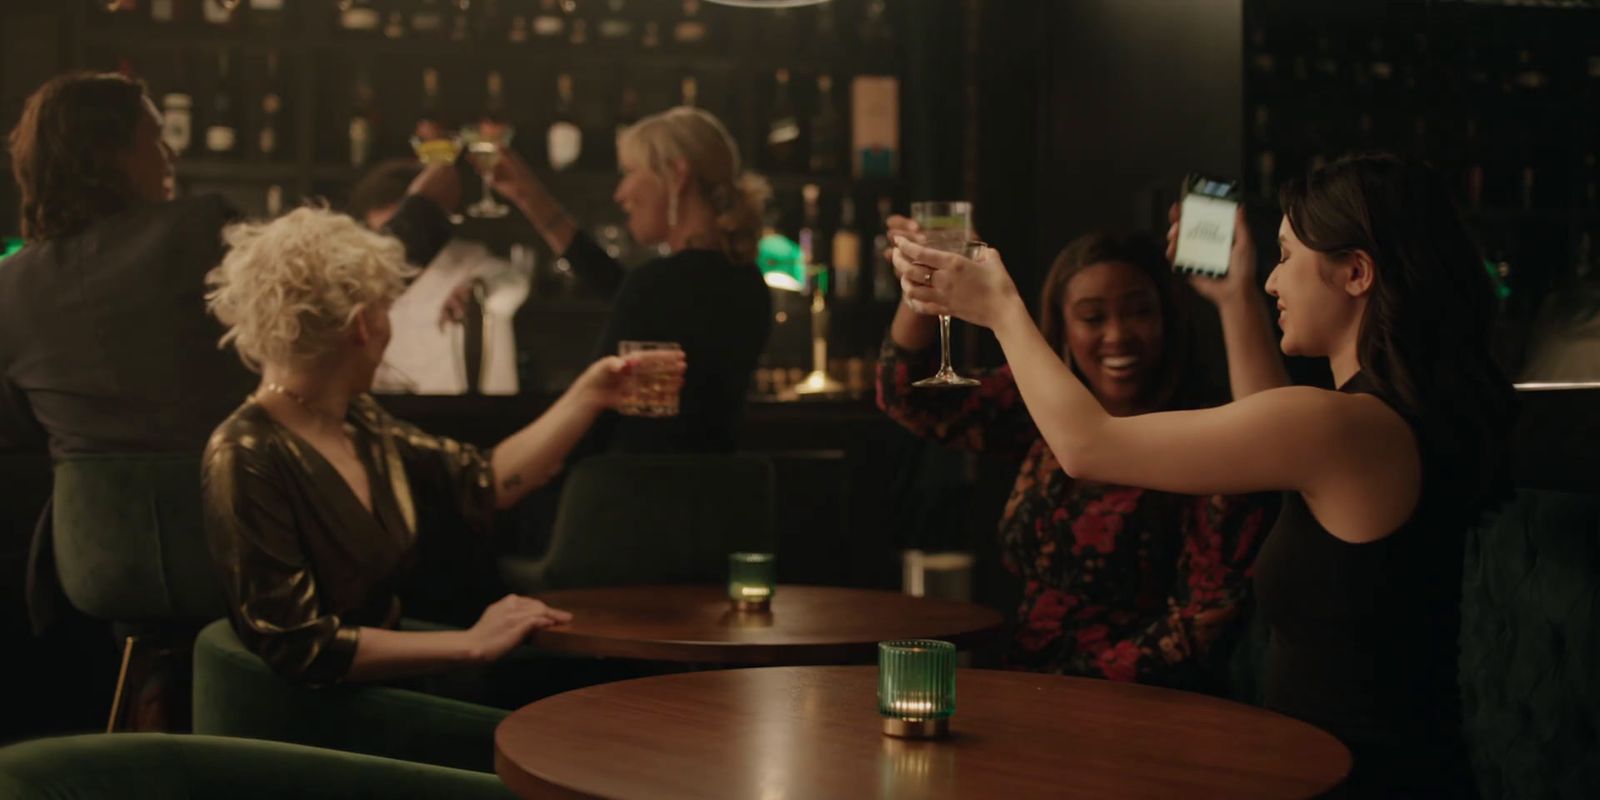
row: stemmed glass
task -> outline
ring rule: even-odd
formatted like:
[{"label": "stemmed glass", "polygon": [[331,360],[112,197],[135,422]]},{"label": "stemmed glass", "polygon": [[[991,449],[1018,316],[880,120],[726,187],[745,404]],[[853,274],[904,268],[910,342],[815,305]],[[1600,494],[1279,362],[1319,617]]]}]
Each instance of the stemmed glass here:
[{"label": "stemmed glass", "polygon": [[493,172],[501,157],[501,148],[509,146],[514,132],[510,124],[484,122],[476,126],[462,129],[461,135],[469,155],[483,182],[483,197],[465,210],[468,215],[477,218],[494,219],[506,216],[511,209],[494,199],[492,192]]},{"label": "stemmed glass", "polygon": [[[422,135],[413,136],[410,140],[411,146],[420,163],[425,166],[444,165],[453,165],[465,147],[461,134],[434,129],[425,130]],[[451,223],[458,224],[462,221],[459,215],[450,214]]]},{"label": "stemmed glass", "polygon": [[[911,205],[912,217],[923,234],[925,246],[945,252],[954,253],[975,260],[981,258],[984,246],[981,242],[972,241],[971,229],[972,204],[967,202],[916,202]],[[912,386],[922,388],[945,388],[978,386],[978,380],[961,376],[954,371],[951,362],[949,342],[951,319],[948,315],[940,315],[941,366],[934,375],[914,382]]]}]

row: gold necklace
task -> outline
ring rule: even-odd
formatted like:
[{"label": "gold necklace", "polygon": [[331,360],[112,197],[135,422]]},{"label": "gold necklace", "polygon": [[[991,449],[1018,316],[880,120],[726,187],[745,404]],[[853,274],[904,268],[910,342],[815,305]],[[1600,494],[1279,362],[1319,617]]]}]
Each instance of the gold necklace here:
[{"label": "gold necklace", "polygon": [[267,390],[285,397],[297,404],[308,413],[315,417],[332,422],[341,427],[345,424],[343,419],[338,419],[331,415],[314,408],[299,394],[275,382],[267,381],[261,385]]}]

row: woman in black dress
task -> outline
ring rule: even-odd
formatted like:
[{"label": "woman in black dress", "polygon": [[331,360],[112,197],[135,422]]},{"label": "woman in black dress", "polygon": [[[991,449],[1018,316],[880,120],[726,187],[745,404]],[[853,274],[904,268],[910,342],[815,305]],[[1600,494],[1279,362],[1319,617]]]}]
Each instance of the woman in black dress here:
[{"label": "woman in black dress", "polygon": [[613,307],[594,356],[615,354],[621,340],[668,341],[680,343],[689,363],[677,417],[661,418],[603,416],[583,449],[619,452],[727,452],[736,449],[736,433],[757,361],[765,346],[771,326],[770,296],[755,261],[768,185],[757,176],[742,171],[737,145],[713,115],[694,107],[679,107],[645,118],[620,134],[617,145],[622,176],[612,198],[627,215],[628,232],[640,246],[664,245],[669,254],[626,271],[577,225],[517,156],[507,151],[496,172],[495,188],[521,210],[555,253],[566,259],[583,280],[612,298]]},{"label": "woman in black dress", "polygon": [[1328,357],[1338,391],[1288,386],[1255,393],[1221,408],[1120,417],[1107,414],[1039,334],[995,252],[979,263],[901,240],[894,257],[910,300],[925,313],[948,313],[994,329],[1030,412],[1065,471],[1077,477],[1192,494],[1285,490],[1284,507],[1256,562],[1258,601],[1273,630],[1265,681],[1268,707],[1324,727],[1350,745],[1356,765],[1344,789],[1351,795],[1393,797],[1471,796],[1474,792],[1461,734],[1457,663],[1462,550],[1466,530],[1508,486],[1506,440],[1514,412],[1514,391],[1489,357],[1488,337],[1494,307],[1488,276],[1440,178],[1430,168],[1385,155],[1341,158],[1281,191],[1280,261],[1265,287],[1276,298],[1285,354]]}]

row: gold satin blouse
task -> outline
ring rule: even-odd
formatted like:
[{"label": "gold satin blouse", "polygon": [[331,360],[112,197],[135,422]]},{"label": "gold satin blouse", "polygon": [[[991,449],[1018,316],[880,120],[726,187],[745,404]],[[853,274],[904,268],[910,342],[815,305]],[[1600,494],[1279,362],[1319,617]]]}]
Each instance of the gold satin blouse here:
[{"label": "gold satin blouse", "polygon": [[419,560],[418,505],[440,502],[483,543],[487,540],[495,508],[492,470],[488,458],[476,448],[424,432],[387,414],[369,394],[351,402],[345,422],[369,478],[372,511],[362,504],[332,464],[250,398],[215,430],[203,455],[202,482],[207,537],[230,600],[230,616],[242,642],[284,677],[314,686],[340,682],[353,660],[361,626],[394,628],[401,615],[400,591]]}]

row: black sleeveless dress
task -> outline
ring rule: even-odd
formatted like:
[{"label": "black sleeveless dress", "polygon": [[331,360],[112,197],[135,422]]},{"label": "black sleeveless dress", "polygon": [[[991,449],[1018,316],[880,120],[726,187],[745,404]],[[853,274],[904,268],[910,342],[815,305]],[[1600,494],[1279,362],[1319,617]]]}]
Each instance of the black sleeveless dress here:
[{"label": "black sleeveless dress", "polygon": [[[1433,478],[1446,455],[1423,446],[1423,486],[1417,509],[1399,529],[1383,539],[1363,544],[1345,542],[1332,535],[1314,518],[1299,492],[1287,492],[1280,513],[1259,554],[1253,574],[1258,603],[1272,631],[1265,678],[1265,701],[1269,708],[1324,728],[1349,746],[1355,760],[1352,776],[1336,796],[1379,797],[1475,797],[1463,739],[1458,672],[1461,575],[1468,517],[1458,512],[1465,498]],[[1358,372],[1339,391],[1374,394],[1398,411],[1396,405]],[[1415,433],[1417,420],[1405,419]]]}]

